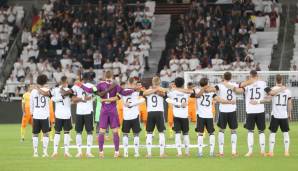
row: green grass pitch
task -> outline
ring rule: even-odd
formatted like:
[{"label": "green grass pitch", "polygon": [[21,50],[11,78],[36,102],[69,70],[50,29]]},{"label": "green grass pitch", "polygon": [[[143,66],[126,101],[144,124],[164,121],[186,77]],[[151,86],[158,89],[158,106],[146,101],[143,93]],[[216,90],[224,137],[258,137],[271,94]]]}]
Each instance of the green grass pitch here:
[{"label": "green grass pitch", "polygon": [[[59,149],[59,156],[57,159],[47,158],[32,158],[31,128],[27,128],[26,141],[21,143],[19,138],[20,130],[20,125],[12,124],[6,124],[0,125],[0,129],[1,133],[0,138],[0,171],[46,171],[50,170],[61,171],[93,171],[97,170],[102,171],[186,171],[196,171],[200,170],[211,171],[215,170],[218,171],[268,171],[298,171],[298,165],[298,136],[297,132],[298,128],[298,123],[291,123],[290,128],[291,128],[290,137],[291,138],[290,151],[291,157],[283,157],[283,138],[281,133],[279,132],[276,137],[275,155],[273,158],[261,157],[259,153],[258,136],[255,132],[254,156],[250,158],[243,157],[247,151],[246,138],[246,131],[240,123],[238,133],[238,149],[239,157],[235,158],[231,158],[230,133],[227,128],[225,140],[225,158],[208,157],[209,147],[204,148],[204,158],[197,158],[197,148],[191,148],[191,157],[176,158],[176,149],[165,149],[168,157],[164,159],[157,157],[159,153],[158,147],[153,149],[154,158],[150,159],[145,159],[146,149],[140,149],[141,158],[135,159],[133,156],[133,149],[130,149],[130,158],[113,159],[113,149],[105,149],[105,159],[98,159],[97,156],[98,149],[92,149],[93,154],[96,154],[96,158],[88,159],[85,158],[81,159],[72,158],[66,159],[63,156],[63,149]],[[197,144],[196,136],[193,124],[190,132],[191,144]],[[170,139],[167,132],[166,144],[174,144],[174,140]],[[145,141],[145,135],[143,130],[140,138],[143,145]],[[266,130],[266,148],[268,151],[268,130]],[[49,146],[49,156],[52,152],[53,143],[51,142]],[[76,149],[69,149],[72,155],[76,155]],[[74,144],[75,135],[73,130],[71,144]],[[39,144],[39,154],[42,155],[41,142]],[[208,142],[208,135],[204,140],[206,145]],[[218,151],[218,146],[216,142],[215,150]],[[157,138],[154,138],[154,143],[157,144]],[[111,145],[112,140],[105,143]],[[95,136],[94,137],[94,144],[97,144]],[[60,145],[63,141],[63,135],[60,141]],[[83,142],[87,143],[84,137]]]}]

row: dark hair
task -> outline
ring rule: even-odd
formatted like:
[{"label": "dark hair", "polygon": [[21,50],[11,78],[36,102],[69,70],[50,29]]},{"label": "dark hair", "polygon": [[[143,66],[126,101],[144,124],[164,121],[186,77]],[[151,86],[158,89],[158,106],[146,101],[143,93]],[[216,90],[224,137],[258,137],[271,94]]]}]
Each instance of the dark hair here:
[{"label": "dark hair", "polygon": [[224,75],[224,80],[230,81],[232,76],[231,72],[225,72]]},{"label": "dark hair", "polygon": [[194,83],[192,82],[188,82],[187,85],[187,87],[193,87],[194,85]]},{"label": "dark hair", "polygon": [[278,74],[276,76],[276,82],[279,84],[281,84],[283,79],[282,75]]},{"label": "dark hair", "polygon": [[250,74],[252,77],[256,77],[257,75],[257,71],[256,70],[252,70],[251,69]]},{"label": "dark hair", "polygon": [[135,79],[131,77],[128,79],[128,83],[133,84],[135,81]]},{"label": "dark hair", "polygon": [[42,86],[46,84],[48,80],[47,76],[43,74],[41,76],[40,74],[37,78],[37,84],[42,85]]},{"label": "dark hair", "polygon": [[183,87],[184,86],[184,82],[185,82],[183,78],[181,77],[177,77],[175,80],[175,86],[179,88]]},{"label": "dark hair", "polygon": [[125,85],[126,83],[125,82],[121,82],[120,85],[121,86]]},{"label": "dark hair", "polygon": [[90,79],[91,78],[89,73],[83,73],[82,78],[84,81],[89,81]]},{"label": "dark hair", "polygon": [[199,83],[201,87],[203,87],[207,85],[208,85],[208,78],[204,77],[205,78],[201,78]]},{"label": "dark hair", "polygon": [[61,83],[66,83],[67,81],[67,77],[66,76],[62,76],[61,79]]}]

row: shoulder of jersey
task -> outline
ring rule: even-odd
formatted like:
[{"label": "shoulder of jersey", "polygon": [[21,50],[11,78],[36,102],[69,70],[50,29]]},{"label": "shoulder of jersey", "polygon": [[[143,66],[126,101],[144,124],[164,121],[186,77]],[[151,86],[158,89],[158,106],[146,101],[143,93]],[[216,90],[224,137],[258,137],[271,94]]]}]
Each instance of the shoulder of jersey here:
[{"label": "shoulder of jersey", "polygon": [[46,87],[41,87],[43,88],[39,88],[44,91],[49,91],[50,89]]}]

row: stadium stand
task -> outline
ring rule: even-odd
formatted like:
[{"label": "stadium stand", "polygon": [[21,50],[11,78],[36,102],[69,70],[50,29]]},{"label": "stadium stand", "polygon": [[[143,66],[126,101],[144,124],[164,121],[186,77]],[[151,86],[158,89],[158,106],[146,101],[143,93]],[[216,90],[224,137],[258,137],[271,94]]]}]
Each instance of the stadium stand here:
[{"label": "stadium stand", "polygon": [[148,67],[147,60],[151,46],[152,23],[154,19],[154,8],[151,3],[143,3],[137,2],[135,6],[130,6],[122,1],[112,2],[96,1],[97,4],[88,3],[83,5],[77,5],[71,4],[67,1],[49,1],[42,6],[39,16],[42,20],[42,28],[32,33],[28,27],[24,29],[22,35],[23,51],[18,60],[14,65],[14,69],[9,79],[8,78],[4,93],[14,96],[19,96],[23,95],[25,84],[34,83],[36,77],[40,74],[46,74],[50,80],[52,85],[57,84],[61,77],[65,75],[69,78],[70,84],[79,77],[80,73],[88,72],[94,76],[95,80],[99,80],[105,70],[113,70],[115,76],[119,82],[126,81],[128,77],[136,77],[141,78],[144,71]]},{"label": "stadium stand", "polygon": [[183,71],[193,71],[198,70],[209,71],[230,70],[243,71],[252,69],[263,70],[268,70],[268,65],[270,64],[272,48],[277,41],[277,34],[279,22],[279,15],[281,8],[277,2],[257,0],[253,1],[249,0],[243,1],[236,1],[232,4],[224,5],[220,5],[208,4],[207,1],[192,1],[189,8],[186,13],[178,16],[172,16],[172,24],[170,29],[169,34],[176,35],[175,43],[170,41],[161,59],[159,69],[161,78],[165,86],[177,76],[183,76]]},{"label": "stadium stand", "polygon": [[24,17],[24,12],[23,7],[19,6],[11,5],[10,6],[3,2],[3,3],[0,4],[0,69],[2,66],[3,62],[5,59],[11,45],[19,29],[20,29],[21,23]]}]

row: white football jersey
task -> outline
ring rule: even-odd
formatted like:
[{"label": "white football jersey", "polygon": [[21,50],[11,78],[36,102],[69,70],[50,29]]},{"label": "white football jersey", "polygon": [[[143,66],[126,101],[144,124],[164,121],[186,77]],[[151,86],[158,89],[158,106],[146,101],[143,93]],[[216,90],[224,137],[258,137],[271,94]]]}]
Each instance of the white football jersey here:
[{"label": "white football jersey", "polygon": [[[167,94],[169,98],[179,103],[184,103],[188,104],[188,100],[190,96],[190,94],[185,93],[175,90],[173,91],[172,91]],[[188,106],[184,107],[180,107],[180,106],[173,105],[173,113],[174,117],[183,118],[188,118]]]},{"label": "white football jersey", "polygon": [[[271,115],[275,116],[273,117],[275,118],[284,119],[288,118],[288,112],[287,108],[288,104],[288,101],[291,97],[291,91],[288,89],[286,89],[278,94],[272,98],[272,110]],[[275,90],[279,88],[279,87],[274,86],[276,87],[271,88],[273,89],[271,90]]]},{"label": "white football jersey", "polygon": [[[76,114],[79,115],[86,115],[91,114],[92,111],[93,113],[93,99],[92,99],[85,102],[78,102],[76,108]],[[75,85],[72,88],[73,91],[75,96],[80,97],[78,98],[83,98],[87,96],[92,96],[92,94],[86,92],[81,88]],[[86,83],[83,85],[89,88],[93,88],[91,87],[95,86],[90,83]]]},{"label": "white football jersey", "polygon": [[[71,98],[69,96],[63,97],[62,96],[60,90],[61,92],[61,86],[57,87],[52,90],[52,99],[54,103],[55,101],[55,117],[59,119],[70,119],[71,117]],[[68,88],[62,88],[66,91],[68,91],[70,89]]]},{"label": "white football jersey", "polygon": [[264,104],[260,104],[254,105],[250,104],[250,101],[253,100],[263,100],[266,94],[265,89],[266,88],[267,88],[266,82],[262,81],[258,80],[260,81],[257,81],[252,84],[245,87],[245,98],[246,110],[247,114],[254,114],[261,113],[265,112],[265,108]]},{"label": "white football jersey", "polygon": [[[221,83],[217,85],[218,91],[217,95],[222,99],[227,100],[236,100],[236,93],[231,89],[227,88],[224,84]],[[225,113],[233,112],[236,111],[236,104],[224,104],[220,103],[219,106],[219,111]],[[238,87],[239,85],[235,83],[229,82],[229,84],[234,85],[232,86]]]},{"label": "white football jersey", "polygon": [[[210,92],[208,93],[202,93],[204,94],[200,97],[196,99],[196,105],[197,115],[201,118],[213,118],[213,111],[212,113],[213,105],[213,100],[216,95],[214,92]],[[197,93],[201,90],[197,89],[199,90],[196,90],[196,94]]]},{"label": "white football jersey", "polygon": [[148,112],[159,111],[164,112],[164,97],[160,96],[156,94],[152,94],[150,95],[149,95],[146,97],[147,101],[147,110]]},{"label": "white football jersey", "polygon": [[[124,105],[123,106],[123,119],[126,120],[132,120],[137,118],[140,112],[139,109],[139,105],[134,106],[130,107],[128,107]],[[128,103],[132,103],[134,104],[138,102],[139,98],[139,92],[134,92],[130,95],[126,96],[121,96],[121,101],[122,99],[123,104]]]},{"label": "white football jersey", "polygon": [[[39,90],[33,89],[30,96],[30,109],[33,116],[33,119],[45,119],[49,118],[50,112],[49,106],[50,98],[46,96],[41,95],[38,91]],[[49,89],[43,89],[46,91]]]}]

